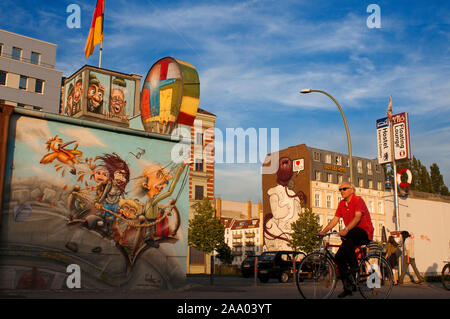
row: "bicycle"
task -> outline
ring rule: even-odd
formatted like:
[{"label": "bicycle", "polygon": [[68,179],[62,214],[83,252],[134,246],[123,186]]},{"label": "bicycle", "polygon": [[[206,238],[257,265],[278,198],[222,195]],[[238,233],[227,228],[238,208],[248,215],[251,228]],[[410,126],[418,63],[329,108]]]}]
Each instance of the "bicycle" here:
[{"label": "bicycle", "polygon": [[[325,242],[324,238],[339,233],[335,232],[331,232],[326,234],[318,235],[321,240],[321,245],[318,250],[306,256],[299,265],[296,284],[301,296],[305,299],[326,299],[331,297],[336,287],[337,282],[338,272],[334,255],[329,250],[330,247],[340,247],[340,245],[331,245]],[[357,247],[358,266],[359,270],[354,278],[352,275],[350,279],[365,299],[388,299],[394,285],[392,269],[384,257],[381,248],[373,249],[373,244]]]},{"label": "bicycle", "polygon": [[444,266],[442,270],[442,283],[445,289],[450,290],[450,261],[445,261],[446,264]]}]

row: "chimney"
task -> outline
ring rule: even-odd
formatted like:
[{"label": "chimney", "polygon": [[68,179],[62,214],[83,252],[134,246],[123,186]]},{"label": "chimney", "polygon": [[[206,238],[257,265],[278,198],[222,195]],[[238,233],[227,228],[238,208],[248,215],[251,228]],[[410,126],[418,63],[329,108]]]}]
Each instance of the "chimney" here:
[{"label": "chimney", "polygon": [[216,199],[216,216],[220,221],[221,215],[221,199],[222,198],[218,197]]},{"label": "chimney", "polygon": [[247,204],[247,219],[251,219],[252,218],[251,209],[251,201],[248,201]]}]

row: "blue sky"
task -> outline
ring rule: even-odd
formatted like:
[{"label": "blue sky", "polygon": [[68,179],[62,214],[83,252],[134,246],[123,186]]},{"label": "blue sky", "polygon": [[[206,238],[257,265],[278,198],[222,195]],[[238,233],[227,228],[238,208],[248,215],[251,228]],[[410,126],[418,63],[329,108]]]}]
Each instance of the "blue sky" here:
[{"label": "blue sky", "polygon": [[[347,142],[342,118],[335,104],[326,96],[319,94],[300,95],[300,88],[311,88],[327,91],[337,99],[344,110],[350,131],[354,156],[373,158],[377,157],[375,120],[385,116],[389,97],[392,93],[394,114],[404,112],[409,113],[412,153],[428,167],[434,162],[438,163],[446,185],[450,186],[450,14],[450,3],[446,1],[316,1],[251,1],[136,1],[106,0],[103,67],[127,73],[136,73],[145,76],[152,64],[162,57],[170,56],[190,62],[198,69],[201,85],[200,107],[217,115],[216,126],[224,132],[226,128],[279,128],[280,148],[305,143],[309,146],[347,153]],[[84,59],[84,49],[96,1],[39,1],[7,1],[0,2],[0,15],[9,19],[1,19],[0,28],[58,44],[56,68],[64,71],[66,77],[86,64],[98,65],[98,46],[90,59]],[[216,164],[216,195],[225,199],[261,201],[260,163],[246,164]],[[77,3],[81,8],[81,29],[68,29],[66,7]],[[366,21],[370,14],[365,10],[372,2],[381,8],[381,28],[368,28]]]}]

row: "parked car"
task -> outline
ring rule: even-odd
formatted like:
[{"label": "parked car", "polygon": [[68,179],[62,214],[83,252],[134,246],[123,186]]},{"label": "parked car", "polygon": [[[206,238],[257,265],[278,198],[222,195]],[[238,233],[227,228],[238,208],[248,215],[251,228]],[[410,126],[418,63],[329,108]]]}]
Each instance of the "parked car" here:
[{"label": "parked car", "polygon": [[256,258],[260,258],[257,256],[247,256],[243,261],[241,264],[241,272],[243,277],[248,278],[254,275],[255,259]]},{"label": "parked car", "polygon": [[258,270],[257,276],[262,283],[266,283],[271,278],[275,278],[284,283],[288,282],[293,275],[293,261],[295,258],[296,264],[296,268],[298,268],[300,262],[306,255],[302,252],[286,251],[270,251],[260,254],[262,255],[258,258],[258,262],[257,266]]}]

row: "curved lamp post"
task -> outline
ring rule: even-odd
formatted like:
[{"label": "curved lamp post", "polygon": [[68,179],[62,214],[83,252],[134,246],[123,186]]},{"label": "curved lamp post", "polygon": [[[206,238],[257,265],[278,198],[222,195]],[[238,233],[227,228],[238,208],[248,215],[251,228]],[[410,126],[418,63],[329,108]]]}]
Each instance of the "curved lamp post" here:
[{"label": "curved lamp post", "polygon": [[354,184],[353,177],[353,170],[352,151],[350,135],[346,119],[342,109],[338,102],[329,94],[327,92],[319,90],[307,89],[302,89],[299,93],[306,94],[313,92],[316,92],[324,94],[331,98],[337,106],[338,107],[343,119],[346,131],[347,137],[348,146],[350,175],[350,181],[353,185]]}]

